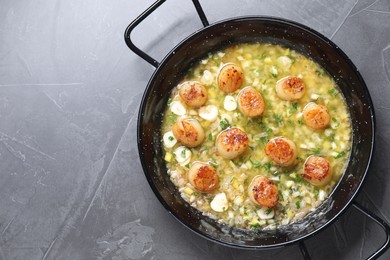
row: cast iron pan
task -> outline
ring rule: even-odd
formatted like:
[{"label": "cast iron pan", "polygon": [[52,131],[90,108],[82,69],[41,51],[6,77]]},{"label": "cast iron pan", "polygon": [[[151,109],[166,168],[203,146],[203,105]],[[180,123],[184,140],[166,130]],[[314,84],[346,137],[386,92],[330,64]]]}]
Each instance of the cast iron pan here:
[{"label": "cast iron pan", "polygon": [[[382,220],[353,201],[364,180],[373,154],[375,122],[373,105],[365,82],[349,58],[331,41],[319,33],[303,25],[285,19],[259,16],[234,18],[209,25],[205,16],[197,0],[192,0],[205,27],[181,42],[159,63],[136,47],[130,40],[131,31],[144,19],[165,1],[159,0],[130,24],[125,33],[125,41],[130,48],[147,61],[157,68],[147,86],[142,99],[138,120],[138,144],[140,159],[148,182],[161,203],[175,218],[196,233],[210,240],[233,247],[257,249],[273,248],[299,242],[325,228],[352,204],[371,218],[384,228],[387,234],[387,242],[370,257],[380,256],[389,247],[389,226]],[[272,231],[251,231],[222,225],[203,215],[184,201],[169,178],[163,157],[160,129],[164,110],[171,91],[183,77],[188,69],[210,52],[221,49],[233,44],[257,42],[278,44],[296,50],[317,62],[333,77],[343,94],[350,112],[353,131],[352,153],[344,175],[327,200],[317,209],[299,221]],[[309,257],[304,244],[299,243],[304,257]]]}]

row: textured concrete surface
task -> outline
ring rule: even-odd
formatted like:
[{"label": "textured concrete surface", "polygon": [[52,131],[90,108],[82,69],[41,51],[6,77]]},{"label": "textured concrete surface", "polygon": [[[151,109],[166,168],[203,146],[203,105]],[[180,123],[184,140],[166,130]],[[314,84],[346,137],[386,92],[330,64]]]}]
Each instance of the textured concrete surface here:
[{"label": "textured concrete surface", "polygon": [[[136,123],[140,99],[154,68],[127,49],[123,39],[123,33],[128,24],[154,2],[141,0],[27,1],[1,0],[0,19],[0,259],[188,259],[302,259],[297,246],[265,251],[249,251],[227,248],[208,241],[192,233],[170,216],[160,204],[147,183],[140,165],[136,143]],[[390,159],[390,102],[390,0],[346,0],[240,1],[200,1],[210,22],[243,15],[268,15],[286,18],[302,23],[320,32],[331,39],[346,52],[361,72],[371,93],[377,118],[377,143],[372,166],[362,190],[357,200],[388,221],[390,217]],[[383,242],[384,237],[378,227],[354,209],[349,209],[336,223],[314,237],[307,240],[308,249],[314,259],[364,259]],[[169,0],[134,32],[134,41],[159,61],[180,41],[202,26],[190,0]],[[389,251],[380,259],[390,259]]]}]

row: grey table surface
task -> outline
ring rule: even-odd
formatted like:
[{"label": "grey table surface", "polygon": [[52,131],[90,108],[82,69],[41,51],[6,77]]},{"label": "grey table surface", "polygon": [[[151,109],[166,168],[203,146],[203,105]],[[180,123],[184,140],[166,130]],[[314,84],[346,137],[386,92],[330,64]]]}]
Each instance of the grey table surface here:
[{"label": "grey table surface", "polygon": [[[7,259],[269,259],[301,259],[299,248],[295,246],[265,251],[251,251],[228,248],[203,239],[180,224],[161,206],[145,179],[138,156],[136,131],[137,115],[141,97],[154,68],[130,51],[124,43],[123,33],[127,25],[151,4],[152,0],[83,0],[54,1],[0,0],[0,259]],[[366,181],[357,200],[387,221],[390,217],[390,101],[390,0],[333,0],[321,1],[299,0],[284,1],[254,0],[240,1],[200,1],[210,22],[243,15],[268,15],[286,18],[302,23],[322,33],[336,43],[350,57],[365,79],[373,99],[377,120],[376,149]],[[351,207],[337,222],[307,241],[308,249],[314,259],[364,259],[384,241],[384,234],[378,227]],[[134,41],[159,61],[181,40],[202,26],[190,0],[169,0],[134,32]],[[381,259],[390,259],[390,252],[386,252]]]}]

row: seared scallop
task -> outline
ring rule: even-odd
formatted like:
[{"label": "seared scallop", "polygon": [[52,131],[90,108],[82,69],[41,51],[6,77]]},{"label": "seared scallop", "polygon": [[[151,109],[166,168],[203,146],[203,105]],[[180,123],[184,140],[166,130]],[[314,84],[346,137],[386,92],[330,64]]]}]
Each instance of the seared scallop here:
[{"label": "seared scallop", "polygon": [[179,92],[179,94],[181,98],[186,105],[191,107],[196,108],[200,107],[206,103],[207,99],[207,90],[203,84],[199,82],[195,81],[188,81],[183,83],[178,86]]},{"label": "seared scallop", "polygon": [[332,177],[332,173],[330,164],[328,160],[322,157],[313,155],[309,157],[308,157],[304,165],[303,174],[303,178],[313,185],[316,186],[323,186],[327,184],[331,181]]},{"label": "seared scallop", "polygon": [[311,102],[304,107],[303,112],[303,119],[306,125],[314,129],[319,129],[324,128],[329,124],[330,120],[330,116],[328,110],[325,106],[316,104],[317,103]]},{"label": "seared scallop", "polygon": [[277,205],[279,200],[278,188],[277,187],[274,183],[273,181],[266,177],[258,175],[254,177],[252,181],[248,187],[248,194],[251,200],[258,205],[266,207],[271,208]]},{"label": "seared scallop", "polygon": [[296,146],[293,141],[292,141],[285,137],[275,137],[268,142],[265,147],[265,152],[268,157],[274,162],[279,165],[284,167],[292,165],[295,161],[297,156],[297,150]]},{"label": "seared scallop", "polygon": [[204,130],[196,119],[186,118],[188,119],[183,119],[179,118],[172,126],[172,132],[175,138],[179,141],[184,145],[188,147],[195,147],[202,143],[205,137]]},{"label": "seared scallop", "polygon": [[210,165],[206,163],[200,162],[196,162],[192,164],[190,169],[188,173],[188,179],[192,186],[197,190],[203,192],[210,192],[216,189],[218,185],[219,181],[219,177],[218,177],[216,169]]},{"label": "seared scallop", "polygon": [[238,128],[234,127],[221,132],[217,137],[216,142],[216,146],[217,154],[227,159],[232,159],[236,158],[243,153],[244,153],[248,146],[248,137],[246,133],[242,130]]},{"label": "seared scallop", "polygon": [[225,92],[230,93],[235,91],[241,87],[242,85],[244,76],[243,71],[241,67],[235,64],[231,63],[227,63],[221,67],[217,76],[217,84],[219,88]]},{"label": "seared scallop", "polygon": [[305,93],[306,89],[305,85],[302,79],[297,77],[288,76],[279,80],[276,84],[276,92],[279,98],[283,99],[284,100],[297,100],[301,98],[302,98]]},{"label": "seared scallop", "polygon": [[265,104],[262,96],[255,88],[251,87],[245,87],[245,88],[241,90],[238,96],[238,103],[240,111],[246,116],[250,117],[261,116],[265,109]]}]

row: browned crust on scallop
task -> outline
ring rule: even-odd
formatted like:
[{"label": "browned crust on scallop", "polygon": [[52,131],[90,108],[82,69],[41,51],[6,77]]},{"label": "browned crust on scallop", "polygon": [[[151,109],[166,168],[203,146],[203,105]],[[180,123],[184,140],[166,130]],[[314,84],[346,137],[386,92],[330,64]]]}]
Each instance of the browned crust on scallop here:
[{"label": "browned crust on scallop", "polygon": [[304,171],[302,176],[309,181],[313,179],[320,181],[321,181],[329,176],[330,172],[330,164],[328,160],[322,157],[318,156],[310,156],[306,161],[304,165]]},{"label": "browned crust on scallop", "polygon": [[326,107],[322,105],[320,105],[313,103],[313,104],[308,107],[308,108],[304,109],[303,119],[304,119],[306,125],[314,129],[320,129],[325,127],[329,124],[330,120],[330,116]]},{"label": "browned crust on scallop", "polygon": [[198,129],[189,122],[185,120],[178,120],[177,122],[172,125],[172,130],[174,137],[185,145],[189,147],[194,147],[200,144],[203,140],[199,140],[200,136],[199,137]]},{"label": "browned crust on scallop", "polygon": [[265,177],[261,177],[253,187],[252,189],[253,195],[254,200],[259,204],[262,206],[271,208],[277,205],[279,200],[278,188],[277,187],[272,180],[269,179]]},{"label": "browned crust on scallop", "polygon": [[179,94],[182,99],[186,105],[193,107],[199,107],[203,105],[204,105],[207,100],[207,90],[200,82],[192,81],[190,82],[186,82],[181,85],[179,90]]},{"label": "browned crust on scallop", "polygon": [[214,190],[218,187],[219,179],[215,169],[212,167],[208,165],[202,165],[204,166],[200,166],[198,170],[194,179],[194,185],[197,190],[204,192],[209,192]]},{"label": "browned crust on scallop", "polygon": [[270,157],[272,161],[273,161],[279,164],[285,164],[292,160],[292,158],[294,155],[294,151],[291,147],[289,143],[283,138],[274,138],[267,143],[265,147],[265,151],[266,155]]},{"label": "browned crust on scallop", "polygon": [[244,74],[243,73],[242,69],[238,66],[234,64],[228,64],[223,67],[220,71],[219,75],[218,76],[218,87],[225,92],[230,93],[235,91],[241,87],[243,83]]},{"label": "browned crust on scallop", "polygon": [[[238,128],[232,128],[222,133],[220,138],[222,138],[222,142],[227,145],[232,146],[235,151],[238,151],[242,149],[242,147],[247,147],[248,145],[248,137],[246,133]],[[227,149],[227,153],[231,151],[231,149]]]},{"label": "browned crust on scallop", "polygon": [[242,90],[239,96],[239,103],[241,112],[245,115],[251,117],[259,116],[264,112],[265,108],[265,104],[262,96],[258,91],[253,88],[248,88]]},{"label": "browned crust on scallop", "polygon": [[283,83],[282,87],[285,91],[295,95],[295,94],[300,93],[305,90],[305,86],[303,81],[301,78],[295,77],[288,77]]}]

